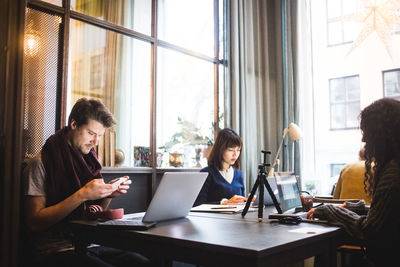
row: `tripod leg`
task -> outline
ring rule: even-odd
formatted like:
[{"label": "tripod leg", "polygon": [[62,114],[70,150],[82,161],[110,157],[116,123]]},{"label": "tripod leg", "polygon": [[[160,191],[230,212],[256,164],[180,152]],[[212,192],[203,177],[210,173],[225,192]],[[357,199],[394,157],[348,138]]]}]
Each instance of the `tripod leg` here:
[{"label": "tripod leg", "polygon": [[274,205],[277,210],[278,213],[282,214],[283,212],[275,196],[275,195],[272,190],[265,176],[264,178],[264,184],[268,191],[273,201]]},{"label": "tripod leg", "polygon": [[244,209],[243,210],[241,214],[243,218],[246,215],[251,203],[251,201],[253,198],[256,190],[260,183],[259,179],[257,177],[257,179],[254,185],[253,186],[251,193],[247,201]]},{"label": "tripod leg", "polygon": [[259,190],[258,213],[258,221],[261,222],[262,222],[263,218],[264,200],[264,190],[263,177],[260,175],[258,175],[257,179],[259,182]]}]

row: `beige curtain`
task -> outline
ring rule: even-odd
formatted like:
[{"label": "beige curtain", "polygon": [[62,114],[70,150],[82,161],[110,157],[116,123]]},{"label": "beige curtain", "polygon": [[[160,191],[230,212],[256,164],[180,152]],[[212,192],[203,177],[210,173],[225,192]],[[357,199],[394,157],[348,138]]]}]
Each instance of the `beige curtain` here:
[{"label": "beige curtain", "polygon": [[230,71],[227,99],[226,103],[231,107],[227,109],[227,125],[238,131],[243,139],[242,162],[241,168],[245,176],[246,182],[246,190],[249,192],[258,174],[258,164],[262,162],[261,150],[272,150],[273,157],[279,144],[278,139],[283,128],[282,99],[282,64],[281,35],[281,6],[279,1],[268,1],[258,0],[252,1],[238,0],[230,2],[230,11],[229,39],[230,45],[228,67]]},{"label": "beige curtain", "polygon": [[[289,123],[293,122],[299,125],[303,133],[303,138],[298,142],[294,143],[289,141],[286,147],[283,151],[282,159],[283,159],[282,169],[285,170],[293,171],[300,176],[300,187],[301,185],[301,178],[305,170],[310,171],[316,162],[311,162],[307,163],[302,161],[304,157],[304,153],[308,153],[307,158],[314,159],[314,136],[314,120],[304,120],[304,114],[308,114],[313,113],[313,106],[309,104],[311,99],[313,99],[312,71],[311,60],[312,55],[310,42],[311,38],[310,17],[310,0],[299,1],[286,0],[282,2],[283,23],[282,27],[283,31],[283,52],[283,96],[284,104],[283,106],[284,120],[283,124],[286,128]],[[307,148],[303,147],[303,143],[309,144]],[[307,143],[304,139],[308,139]]]},{"label": "beige curtain", "polygon": [[[305,55],[298,45],[299,41],[297,37],[300,29],[307,27],[306,23],[298,23],[299,1],[291,1],[237,0],[229,2],[228,9],[229,18],[228,23],[228,70],[226,97],[226,122],[228,126],[239,132],[244,142],[241,168],[246,178],[246,192],[250,191],[258,174],[258,166],[263,160],[261,150],[272,150],[270,161],[271,165],[275,156],[282,137],[283,130],[292,122],[299,124],[301,116],[299,107],[300,89],[304,81],[299,75],[300,63],[297,57]],[[300,168],[299,145],[287,142],[286,146],[282,149],[280,170],[294,171],[300,176]],[[301,8],[306,8],[307,1],[300,1]],[[300,18],[303,22],[308,18]]]},{"label": "beige curtain", "polygon": [[[108,107],[110,111],[114,114],[116,113],[116,91],[118,87],[119,68],[121,56],[121,36],[114,32],[108,31],[106,32],[105,61],[105,77],[104,100],[104,104]],[[113,22],[117,24],[122,24],[123,10],[125,1],[121,0],[109,2],[104,2],[104,10],[106,10],[106,20]]]}]

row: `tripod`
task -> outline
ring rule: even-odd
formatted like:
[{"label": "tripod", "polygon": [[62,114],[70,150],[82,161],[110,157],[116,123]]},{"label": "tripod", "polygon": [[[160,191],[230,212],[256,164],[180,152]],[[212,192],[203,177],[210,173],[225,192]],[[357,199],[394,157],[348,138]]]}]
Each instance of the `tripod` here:
[{"label": "tripod", "polygon": [[245,216],[250,206],[252,200],[258,187],[259,191],[258,217],[258,221],[261,222],[263,219],[264,197],[264,186],[265,186],[273,201],[275,206],[278,210],[277,209],[278,213],[282,213],[277,200],[267,180],[267,176],[268,172],[266,169],[272,165],[270,163],[266,163],[267,159],[267,155],[271,155],[271,151],[262,150],[264,158],[263,163],[258,165],[259,173],[251,191],[251,193],[247,201],[244,209],[242,212],[242,217]]}]

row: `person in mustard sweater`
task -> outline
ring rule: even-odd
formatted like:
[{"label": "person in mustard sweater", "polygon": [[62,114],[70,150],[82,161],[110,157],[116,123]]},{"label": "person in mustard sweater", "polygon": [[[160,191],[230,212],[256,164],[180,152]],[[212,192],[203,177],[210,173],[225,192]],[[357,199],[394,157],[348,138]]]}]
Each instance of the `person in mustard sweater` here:
[{"label": "person in mustard sweater", "polygon": [[340,174],[337,184],[336,184],[333,196],[334,199],[363,199],[368,206],[371,202],[371,198],[365,191],[364,181],[365,175],[365,170],[364,147],[359,152],[359,161],[351,163],[345,165]]}]

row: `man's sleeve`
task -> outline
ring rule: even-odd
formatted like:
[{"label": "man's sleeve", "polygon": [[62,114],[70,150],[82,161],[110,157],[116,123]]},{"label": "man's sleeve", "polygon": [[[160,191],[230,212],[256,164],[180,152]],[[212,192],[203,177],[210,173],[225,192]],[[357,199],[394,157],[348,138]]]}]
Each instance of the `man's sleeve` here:
[{"label": "man's sleeve", "polygon": [[45,171],[40,155],[30,160],[23,173],[24,187],[24,195],[29,196],[45,196],[45,181],[46,175]]}]

